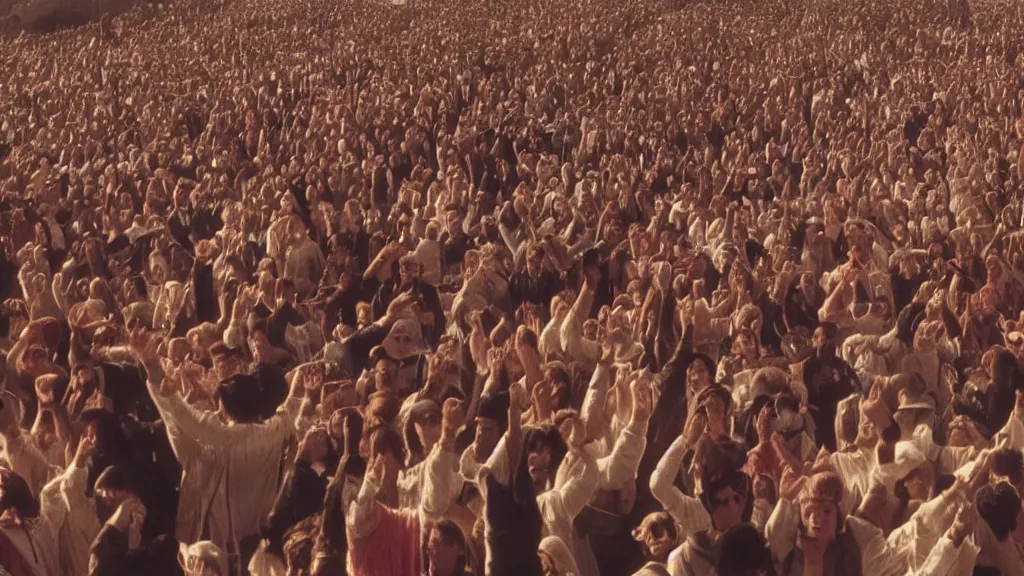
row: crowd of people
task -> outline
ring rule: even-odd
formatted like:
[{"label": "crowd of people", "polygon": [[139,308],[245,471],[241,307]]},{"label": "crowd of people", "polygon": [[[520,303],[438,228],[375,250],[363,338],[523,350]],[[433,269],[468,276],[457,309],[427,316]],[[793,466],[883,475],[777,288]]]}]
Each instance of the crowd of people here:
[{"label": "crowd of people", "polygon": [[1018,0],[706,0],[408,0],[175,0],[50,34],[0,34],[0,576],[661,576],[1024,576],[1024,5]]}]

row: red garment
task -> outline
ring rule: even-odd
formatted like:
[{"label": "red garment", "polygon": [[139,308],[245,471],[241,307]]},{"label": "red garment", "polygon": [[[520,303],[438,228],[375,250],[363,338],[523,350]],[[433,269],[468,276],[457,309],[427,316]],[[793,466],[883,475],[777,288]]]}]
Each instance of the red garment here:
[{"label": "red garment", "polygon": [[413,576],[421,573],[421,529],[418,515],[415,509],[394,510],[376,502],[378,509],[378,526],[369,536],[358,539],[349,538],[349,572],[351,576]]},{"label": "red garment", "polygon": [[30,564],[25,561],[16,547],[7,535],[5,530],[0,529],[0,565],[12,576],[36,576]]}]

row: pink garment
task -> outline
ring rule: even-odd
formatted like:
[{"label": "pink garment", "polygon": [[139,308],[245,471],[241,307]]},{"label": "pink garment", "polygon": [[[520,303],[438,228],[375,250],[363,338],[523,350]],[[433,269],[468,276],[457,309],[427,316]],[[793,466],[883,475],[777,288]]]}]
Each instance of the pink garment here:
[{"label": "pink garment", "polygon": [[377,502],[378,512],[378,525],[368,537],[357,539],[349,538],[349,572],[351,576],[413,576],[421,573],[420,530],[420,523],[416,509],[407,509],[393,510]]}]

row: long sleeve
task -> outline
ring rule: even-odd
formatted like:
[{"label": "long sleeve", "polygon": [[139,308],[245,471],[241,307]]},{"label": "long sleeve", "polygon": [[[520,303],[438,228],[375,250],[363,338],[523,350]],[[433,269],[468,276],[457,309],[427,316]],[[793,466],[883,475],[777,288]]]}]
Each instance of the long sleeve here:
[{"label": "long sleeve", "polygon": [[521,242],[517,236],[516,231],[511,230],[504,222],[499,222],[498,226],[499,234],[512,254],[514,263],[518,268],[522,263],[522,257],[524,253],[522,249],[526,246],[526,242]]},{"label": "long sleeve", "polygon": [[788,556],[795,545],[799,523],[799,512],[795,503],[783,498],[778,501],[765,527],[765,536],[768,546],[771,551],[776,564],[781,564]]},{"label": "long sleeve", "polygon": [[906,556],[911,571],[923,566],[930,552],[953,522],[960,505],[964,500],[962,493],[946,491],[921,506],[906,523],[894,530],[887,538],[888,545]]},{"label": "long sleeve", "polygon": [[23,433],[10,436],[4,436],[3,448],[11,470],[25,479],[34,494],[38,494],[46,484],[49,474],[50,466],[45,458],[28,435]]},{"label": "long sleeve", "polygon": [[563,461],[556,476],[555,488],[537,496],[536,501],[545,525],[549,534],[560,538],[571,547],[574,543],[573,528],[575,519],[594,496],[599,483],[599,478],[596,461],[591,455],[581,451],[570,451]]},{"label": "long sleeve", "polygon": [[100,533],[102,526],[97,517],[94,501],[86,495],[88,472],[86,468],[71,465],[60,479],[60,495],[65,510],[64,527],[60,533],[65,537],[61,547],[67,551],[67,559],[70,563],[73,576],[85,576],[88,572],[88,559],[90,547]]},{"label": "long sleeve", "polygon": [[374,483],[368,474],[365,478],[356,499],[350,506],[347,524],[349,537],[353,540],[362,539],[372,534],[376,528],[379,521],[379,504],[376,500],[380,487]]},{"label": "long sleeve", "polygon": [[608,426],[603,416],[605,402],[611,383],[611,368],[604,365],[598,365],[591,378],[584,400],[581,411],[581,416],[586,426],[587,438],[591,440],[601,437]]},{"label": "long sleeve", "polygon": [[617,437],[611,455],[598,459],[597,463],[600,476],[600,489],[616,489],[627,483],[636,479],[641,459],[646,446],[646,437],[648,422],[644,419],[638,420],[633,418],[622,433]]},{"label": "long sleeve", "polygon": [[943,536],[929,553],[922,566],[916,571],[912,569],[907,572],[907,576],[960,576],[966,574],[970,574],[973,569],[980,549],[972,541],[966,540],[958,547],[948,537]]},{"label": "long sleeve", "polygon": [[684,494],[673,484],[678,473],[686,452],[686,445],[680,436],[673,443],[665,453],[651,477],[650,482],[651,492],[673,518],[681,529],[680,538],[684,539],[695,533],[712,527],[711,518],[701,502]]},{"label": "long sleeve", "polygon": [[183,436],[191,438],[203,444],[218,446],[224,446],[230,439],[225,435],[229,427],[216,420],[211,413],[197,410],[185,402],[178,393],[167,395],[161,394],[155,383],[150,382],[149,387],[152,398],[162,418],[167,422],[169,436],[174,446],[176,436]]},{"label": "long sleeve", "polygon": [[439,519],[446,513],[451,505],[456,499],[462,488],[462,482],[459,472],[459,455],[453,452],[444,450],[438,442],[432,449],[425,462],[422,480],[422,487],[420,507],[424,516],[429,519]]},{"label": "long sleeve", "polygon": [[589,312],[592,307],[596,292],[585,282],[580,293],[565,319],[560,330],[562,346],[570,358],[592,365],[598,361],[600,354],[600,348],[594,353],[592,346],[588,346],[583,337],[583,325]]},{"label": "long sleeve", "polygon": [[863,573],[873,576],[903,576],[907,568],[907,551],[895,549],[889,546],[881,530],[872,524],[855,517],[848,517],[846,526],[853,534],[861,553]]}]

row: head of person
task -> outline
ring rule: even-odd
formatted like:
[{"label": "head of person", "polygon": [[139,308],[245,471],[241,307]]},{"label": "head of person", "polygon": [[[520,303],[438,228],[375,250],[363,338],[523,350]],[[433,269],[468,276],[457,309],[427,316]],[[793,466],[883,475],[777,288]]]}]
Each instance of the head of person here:
[{"label": "head of person", "polygon": [[546,250],[543,246],[535,245],[528,249],[526,257],[526,270],[528,275],[532,277],[537,277],[543,270],[543,266],[546,255]]},{"label": "head of person", "polygon": [[240,374],[222,381],[218,385],[216,393],[216,399],[223,414],[230,420],[236,423],[255,423],[260,421],[262,412],[260,401],[260,393],[258,385],[254,379],[244,374]]},{"label": "head of person", "polygon": [[286,576],[307,576],[312,565],[314,545],[314,535],[308,530],[296,529],[285,540],[283,550],[286,563]]},{"label": "head of person", "polygon": [[104,521],[112,515],[123,502],[133,499],[138,498],[138,488],[135,477],[129,468],[115,465],[107,467],[96,480],[94,490],[98,516]]},{"label": "head of person", "polygon": [[275,300],[278,307],[282,306],[287,303],[291,304],[295,302],[297,295],[297,290],[294,282],[286,278],[281,278],[276,281],[275,290]]},{"label": "head of person", "polygon": [[466,538],[461,529],[452,520],[444,519],[429,526],[424,534],[423,553],[425,573],[434,576],[463,576],[469,564],[469,556],[467,548]]},{"label": "head of person", "polygon": [[930,463],[924,462],[912,470],[905,476],[897,482],[894,491],[898,498],[905,501],[926,501],[930,498],[935,483],[933,467]]},{"label": "head of person", "polygon": [[222,342],[216,342],[210,349],[214,371],[218,380],[226,380],[242,372],[244,367],[244,356],[240,350],[232,349]]},{"label": "head of person", "polygon": [[990,482],[994,483],[1000,481],[1004,481],[1010,484],[1017,490],[1019,495],[1024,488],[1024,455],[1020,450],[1016,450],[1008,447],[1002,447],[993,451],[992,456],[990,472]]},{"label": "head of person", "polygon": [[1007,482],[999,482],[995,484],[987,484],[980,489],[976,496],[976,505],[979,516],[988,526],[997,541],[1004,542],[1017,529],[1021,513],[1021,499],[1014,487]]},{"label": "head of person", "polygon": [[775,572],[773,564],[771,552],[764,539],[753,525],[746,523],[739,523],[724,531],[721,541],[721,552],[719,556],[715,572],[720,575],[751,576],[774,576]]},{"label": "head of person", "polygon": [[836,324],[827,323],[823,323],[815,329],[813,336],[813,344],[816,355],[820,358],[827,358],[835,355],[836,348],[837,328]]},{"label": "head of person", "polygon": [[697,396],[695,402],[696,406],[705,413],[710,430],[720,435],[726,435],[730,432],[728,425],[732,404],[732,396],[726,388],[716,383],[703,389]]},{"label": "head of person", "polygon": [[383,353],[379,353],[373,365],[375,389],[379,391],[389,390],[397,393],[397,379],[399,367],[396,361]]},{"label": "head of person", "polygon": [[32,376],[39,376],[49,369],[51,365],[49,353],[45,347],[38,345],[31,345],[23,354],[21,360],[21,367],[23,372]]},{"label": "head of person", "polygon": [[753,511],[752,484],[750,477],[742,471],[734,470],[729,470],[722,474],[712,476],[706,473],[702,483],[703,491],[701,495],[703,503],[711,517],[714,528],[721,532],[742,522],[749,521]]},{"label": "head of person", "polygon": [[373,319],[372,308],[370,304],[365,302],[359,302],[356,307],[357,324],[359,329],[368,326],[373,323]]},{"label": "head of person", "polygon": [[81,436],[95,442],[97,454],[101,455],[122,456],[130,453],[130,446],[121,426],[118,417],[105,410],[97,408],[92,408],[82,412],[78,418],[78,424],[81,430]]},{"label": "head of person", "polygon": [[480,463],[485,462],[495,448],[507,429],[508,423],[509,396],[507,392],[486,393],[480,397],[475,430],[474,444],[475,460]]},{"label": "head of person", "polygon": [[845,489],[841,479],[835,474],[831,472],[820,472],[811,476],[799,496],[800,522],[801,529],[806,537],[817,540],[831,541],[835,539],[842,528],[843,522],[841,515],[841,504],[845,494]]},{"label": "head of person", "polygon": [[415,464],[423,460],[440,438],[441,434],[441,408],[435,401],[428,399],[417,401],[411,408],[408,413],[404,431],[406,446],[409,452],[409,465]]},{"label": "head of person", "polygon": [[713,383],[713,376],[715,369],[713,362],[706,356],[698,354],[689,365],[686,370],[687,390],[693,394],[698,394]]},{"label": "head of person", "polygon": [[224,572],[226,565],[226,560],[223,552],[217,545],[210,541],[201,541],[188,545],[181,543],[179,551],[178,559],[185,576],[227,576]]},{"label": "head of person", "polygon": [[523,445],[527,468],[531,478],[537,487],[542,488],[553,482],[558,469],[567,452],[566,444],[559,430],[555,426],[530,427],[523,429]]},{"label": "head of person", "polygon": [[422,265],[414,254],[410,253],[401,257],[399,261],[399,273],[401,281],[403,285],[408,285],[421,278],[422,274]]},{"label": "head of person", "polygon": [[403,439],[395,429],[389,426],[378,426],[369,433],[369,457],[368,462],[374,462],[379,454],[384,457],[384,477],[381,479],[383,486],[393,486],[397,483],[399,472],[404,469],[404,464],[406,460],[406,453]]},{"label": "head of person", "polygon": [[0,514],[12,514],[19,519],[29,519],[38,517],[40,510],[40,504],[33,494],[27,482],[23,477],[4,467],[0,467]]},{"label": "head of person", "polygon": [[667,512],[656,512],[647,515],[633,532],[633,538],[644,546],[647,557],[652,560],[663,562],[667,559],[670,552],[674,549],[678,542],[678,531],[674,520]]}]

